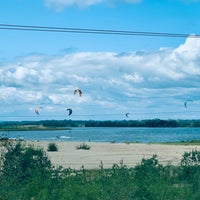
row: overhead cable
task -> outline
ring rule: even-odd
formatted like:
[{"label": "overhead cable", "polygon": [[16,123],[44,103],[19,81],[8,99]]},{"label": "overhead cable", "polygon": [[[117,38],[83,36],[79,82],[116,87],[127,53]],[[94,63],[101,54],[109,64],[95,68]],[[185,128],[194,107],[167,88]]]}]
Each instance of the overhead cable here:
[{"label": "overhead cable", "polygon": [[[151,114],[149,115],[166,114],[187,114],[187,115],[191,114],[200,113],[200,109],[199,111],[191,111],[187,112],[183,111],[169,111],[153,112],[134,112],[132,111],[128,113],[133,117],[136,116],[147,115]],[[76,117],[87,116],[93,117],[102,116],[123,116],[126,114],[122,113],[103,113],[99,114],[75,114],[72,116]],[[22,115],[18,116],[14,115],[0,115],[0,117],[12,118],[13,117],[18,118],[27,117],[25,118],[34,117],[39,117],[35,115]],[[59,114],[54,114],[53,117],[64,117],[67,115]],[[51,117],[50,115],[44,114],[40,116],[43,117]]]},{"label": "overhead cable", "polygon": [[144,36],[163,37],[177,37],[188,38],[186,37],[195,38],[200,38],[200,35],[198,34],[194,34],[176,33],[156,32],[147,32],[135,31],[119,30],[99,29],[79,28],[63,27],[59,27],[39,26],[25,25],[5,24],[0,24],[0,30],[20,31],[32,31],[47,32],[51,32],[70,33],[89,34],[103,34],[110,35],[108,34],[117,35],[137,36]]}]

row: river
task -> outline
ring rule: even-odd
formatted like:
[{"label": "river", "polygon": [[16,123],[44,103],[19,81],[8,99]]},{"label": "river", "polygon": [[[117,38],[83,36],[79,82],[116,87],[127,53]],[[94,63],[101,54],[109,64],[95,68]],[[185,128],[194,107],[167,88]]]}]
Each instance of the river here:
[{"label": "river", "polygon": [[88,128],[84,127],[78,128],[72,128],[71,130],[37,131],[17,131],[1,132],[0,135],[5,135],[10,138],[15,139],[33,140],[48,141],[79,141],[86,142],[90,141],[95,142],[133,142],[148,143],[153,142],[157,143],[164,142],[175,142],[196,140],[200,140],[200,128],[133,128],[103,127],[92,127]]}]

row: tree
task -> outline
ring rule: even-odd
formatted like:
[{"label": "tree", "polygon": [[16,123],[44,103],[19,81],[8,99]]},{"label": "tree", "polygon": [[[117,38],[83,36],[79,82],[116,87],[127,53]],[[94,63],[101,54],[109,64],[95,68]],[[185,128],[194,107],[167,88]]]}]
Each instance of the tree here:
[{"label": "tree", "polygon": [[[0,181],[0,186],[1,184],[0,192],[4,200],[5,199],[13,199],[13,195],[14,196],[18,195],[19,199],[25,199],[29,197],[33,196],[38,193],[38,189],[39,187],[41,192],[42,188],[46,188],[45,182],[48,183],[51,178],[52,171],[53,167],[50,161],[46,155],[43,149],[35,148],[31,146],[26,146],[21,143],[6,143],[4,152],[1,152],[1,158]],[[23,195],[29,195],[28,196]]]}]

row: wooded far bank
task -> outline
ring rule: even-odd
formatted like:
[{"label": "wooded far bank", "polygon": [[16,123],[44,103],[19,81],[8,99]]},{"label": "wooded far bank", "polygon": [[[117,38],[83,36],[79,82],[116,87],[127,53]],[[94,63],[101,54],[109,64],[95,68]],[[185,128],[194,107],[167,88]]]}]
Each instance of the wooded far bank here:
[{"label": "wooded far bank", "polygon": [[170,120],[172,119],[166,120],[156,119],[152,119],[150,120],[127,120],[105,121],[85,120],[51,120],[31,121],[4,121],[0,122],[0,130],[7,128],[16,127],[20,128],[34,129],[34,127],[40,129],[46,129],[43,127],[48,127],[54,129],[54,128],[58,128],[83,127],[154,127],[200,127],[200,120]]}]

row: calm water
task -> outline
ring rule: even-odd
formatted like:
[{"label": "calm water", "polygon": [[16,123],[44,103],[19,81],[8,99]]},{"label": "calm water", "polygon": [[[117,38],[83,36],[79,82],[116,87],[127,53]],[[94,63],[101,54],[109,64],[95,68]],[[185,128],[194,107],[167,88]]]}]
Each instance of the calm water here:
[{"label": "calm water", "polygon": [[0,135],[4,134],[8,136],[9,138],[13,138],[29,140],[64,141],[80,141],[85,142],[89,141],[98,142],[139,142],[143,143],[154,142],[164,142],[183,141],[200,140],[200,128],[116,128],[96,127],[94,128],[72,128],[72,130],[40,131],[21,131],[1,132]]}]

